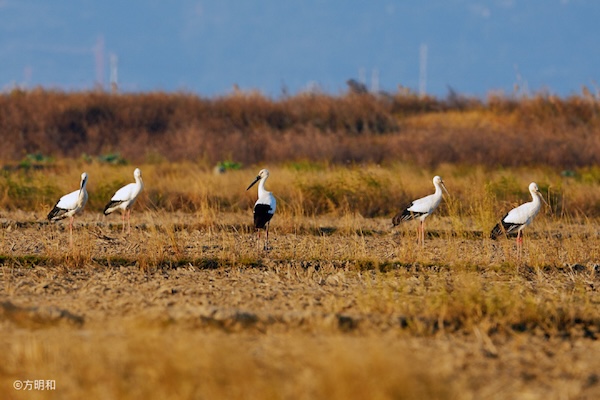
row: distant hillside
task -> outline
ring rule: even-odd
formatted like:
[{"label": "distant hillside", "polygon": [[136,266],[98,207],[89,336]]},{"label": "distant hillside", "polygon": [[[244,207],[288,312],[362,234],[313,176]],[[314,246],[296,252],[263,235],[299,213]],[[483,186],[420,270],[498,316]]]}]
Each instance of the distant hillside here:
[{"label": "distant hillside", "polygon": [[206,99],[184,93],[111,94],[103,92],[63,92],[38,89],[31,91],[13,91],[0,96],[0,159],[6,162],[18,161],[30,154],[38,153],[44,156],[77,158],[83,155],[98,156],[115,153],[132,162],[141,162],[158,157],[169,161],[202,160],[212,163],[229,160],[245,164],[272,163],[301,160],[341,163],[384,162],[408,162],[428,167],[443,163],[496,166],[547,165],[564,168],[594,165],[600,163],[600,102],[589,94],[564,98],[542,95],[514,99],[490,96],[485,102],[452,94],[443,100],[431,97],[420,98],[410,92],[379,96],[353,92],[343,95],[303,94],[274,101],[257,93],[242,93],[225,97]]}]

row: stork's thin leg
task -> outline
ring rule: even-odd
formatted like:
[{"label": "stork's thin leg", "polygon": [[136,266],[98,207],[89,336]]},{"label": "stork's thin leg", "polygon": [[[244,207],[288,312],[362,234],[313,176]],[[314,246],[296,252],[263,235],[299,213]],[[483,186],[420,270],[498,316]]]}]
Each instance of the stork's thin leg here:
[{"label": "stork's thin leg", "polygon": [[122,213],[122,233],[124,233],[125,229],[125,213]]},{"label": "stork's thin leg", "polygon": [[420,242],[420,226],[421,226],[419,222],[417,225],[417,246]]},{"label": "stork's thin leg", "polygon": [[425,223],[423,219],[421,222],[421,246],[424,247],[425,233]]},{"label": "stork's thin leg", "polygon": [[517,241],[518,260],[520,261],[521,260],[522,250],[522,242],[523,244],[522,232],[520,229],[518,232],[516,241]]},{"label": "stork's thin leg", "polygon": [[70,244],[72,247],[73,243],[73,222],[74,218],[72,215],[70,218],[69,228],[70,236]]},{"label": "stork's thin leg", "polygon": [[127,212],[127,218],[128,230],[128,234],[132,233],[131,232],[131,228],[130,219],[131,209],[128,209]]},{"label": "stork's thin leg", "polygon": [[269,232],[269,227],[270,223],[267,223],[266,226],[266,239],[265,243],[264,250],[268,250],[269,248],[268,249]]}]

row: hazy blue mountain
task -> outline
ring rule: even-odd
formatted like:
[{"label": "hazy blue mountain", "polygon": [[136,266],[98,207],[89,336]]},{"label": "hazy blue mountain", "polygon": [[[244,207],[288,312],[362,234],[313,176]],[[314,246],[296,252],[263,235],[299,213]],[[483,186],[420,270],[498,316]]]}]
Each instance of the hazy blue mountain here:
[{"label": "hazy blue mountain", "polygon": [[596,47],[600,42],[600,2],[589,0],[404,1],[362,0],[332,1],[321,0],[287,1],[275,0],[149,1],[44,1],[0,0],[0,88],[7,90],[16,85],[54,87],[70,90],[92,88],[97,81],[109,85],[111,53],[117,57],[119,88],[126,91],[179,90],[195,92],[203,96],[214,96],[229,93],[235,84],[244,90],[256,89],[272,96],[315,88],[335,94],[346,90],[346,80],[353,78],[392,92],[400,85],[419,91],[420,53],[426,47],[426,92],[445,97],[449,86],[460,93],[481,96],[498,89],[510,95],[517,84],[521,91],[537,92],[543,90],[562,95],[578,93],[583,84],[596,91],[600,73],[600,54]]}]

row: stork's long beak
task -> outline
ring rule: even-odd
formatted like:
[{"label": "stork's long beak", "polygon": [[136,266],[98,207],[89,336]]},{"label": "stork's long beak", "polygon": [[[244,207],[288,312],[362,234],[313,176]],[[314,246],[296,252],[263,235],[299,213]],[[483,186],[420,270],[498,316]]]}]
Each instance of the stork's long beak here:
[{"label": "stork's long beak", "polygon": [[540,191],[538,189],[537,193],[541,199],[546,205],[546,206],[550,207],[546,200],[545,201],[544,197]]},{"label": "stork's long beak", "polygon": [[441,186],[448,196],[449,196],[449,193],[445,186],[444,182],[442,180],[441,185]]},{"label": "stork's long beak", "polygon": [[261,179],[261,178],[260,174],[259,176],[257,176],[255,180],[248,186],[247,190],[248,190]]}]

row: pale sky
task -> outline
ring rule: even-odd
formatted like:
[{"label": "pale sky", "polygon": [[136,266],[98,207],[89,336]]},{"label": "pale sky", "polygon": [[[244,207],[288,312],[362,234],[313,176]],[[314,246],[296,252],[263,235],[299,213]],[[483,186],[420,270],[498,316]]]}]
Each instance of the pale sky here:
[{"label": "pale sky", "polygon": [[107,88],[111,73],[111,61],[122,91],[188,91],[204,96],[226,95],[236,85],[245,90],[258,90],[275,98],[285,91],[292,94],[312,88],[335,94],[345,92],[348,78],[360,80],[374,89],[396,91],[399,85],[442,97],[448,93],[449,87],[459,93],[484,97],[487,93],[500,91],[510,96],[517,86],[521,92],[548,92],[566,96],[580,92],[582,85],[597,91],[600,80],[600,55],[596,49],[600,40],[600,2],[589,0],[504,0],[486,1],[436,0],[420,2],[376,0],[367,2],[360,0],[334,1],[321,0],[287,1],[274,0],[148,1],[52,1],[0,0],[0,89],[7,90],[17,85],[29,88],[39,86],[69,90],[91,89],[99,81]]}]

